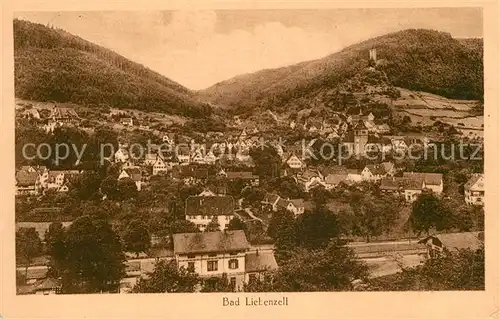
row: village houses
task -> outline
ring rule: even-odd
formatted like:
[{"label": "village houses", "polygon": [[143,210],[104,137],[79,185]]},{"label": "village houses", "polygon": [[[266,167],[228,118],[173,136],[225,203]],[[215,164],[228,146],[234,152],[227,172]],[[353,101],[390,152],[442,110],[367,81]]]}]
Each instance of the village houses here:
[{"label": "village houses", "polygon": [[125,163],[129,158],[129,154],[128,150],[124,147],[120,147],[115,153],[114,155],[114,159],[115,163]]},{"label": "village houses", "polygon": [[305,209],[304,200],[302,199],[285,199],[281,198],[277,201],[276,205],[277,209],[281,209],[279,208],[285,209],[291,212],[296,216],[303,214]]},{"label": "village houses", "polygon": [[190,196],[186,199],[185,210],[185,219],[192,222],[197,226],[199,230],[204,231],[207,225],[213,220],[217,220],[221,231],[225,230],[230,221],[234,218],[234,198],[231,196],[212,196],[209,194],[205,194],[209,196]]},{"label": "village houses", "polygon": [[130,167],[132,168],[128,168],[122,169],[119,175],[118,180],[121,180],[129,178],[130,179],[134,182],[138,191],[141,191],[142,187],[142,172],[140,168],[134,167]]},{"label": "village houses", "polygon": [[468,181],[464,186],[465,202],[470,205],[484,205],[484,197],[485,191],[484,186],[484,174],[474,174]]}]

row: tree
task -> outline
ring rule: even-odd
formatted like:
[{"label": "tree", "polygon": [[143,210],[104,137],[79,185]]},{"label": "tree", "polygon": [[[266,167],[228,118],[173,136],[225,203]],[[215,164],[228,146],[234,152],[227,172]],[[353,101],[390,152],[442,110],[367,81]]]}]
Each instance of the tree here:
[{"label": "tree", "polygon": [[229,230],[242,230],[246,232],[247,231],[247,227],[245,223],[239,218],[237,217],[233,217],[228,224],[226,229]]},{"label": "tree", "polygon": [[75,196],[81,200],[87,200],[96,199],[100,197],[99,190],[101,183],[101,179],[100,175],[96,172],[92,171],[84,171],[75,181],[73,185],[73,191]]},{"label": "tree", "polygon": [[278,183],[279,183],[277,189],[279,195],[284,198],[300,198],[304,195],[302,190],[292,177],[284,177],[280,179],[279,178]]},{"label": "tree", "polygon": [[250,279],[248,283],[244,283],[243,287],[243,291],[248,292],[272,292],[277,291],[275,285],[273,276],[274,274],[270,272],[266,272],[260,278],[252,279],[252,276]]},{"label": "tree", "polygon": [[220,224],[219,224],[217,216],[214,216],[210,222],[207,225],[205,229],[206,232],[213,232],[220,231]]},{"label": "tree", "polygon": [[367,242],[369,242],[372,236],[378,236],[385,232],[389,232],[394,225],[399,216],[398,205],[394,205],[394,199],[389,197],[383,197],[377,198],[371,195],[361,196],[360,199],[351,198],[351,205],[353,213],[353,233],[365,237]]},{"label": "tree", "polygon": [[134,220],[128,224],[128,226],[123,237],[125,245],[126,250],[131,252],[135,252],[138,258],[140,252],[144,252],[148,250],[151,246],[151,237],[149,232],[146,226],[139,220]]},{"label": "tree", "polygon": [[117,184],[117,190],[120,195],[121,200],[134,198],[137,196],[138,192],[137,187],[135,183],[132,179],[128,178],[124,178],[120,180],[119,180]]},{"label": "tree", "polygon": [[276,259],[279,265],[283,263],[290,258],[293,251],[296,247],[297,243],[297,226],[296,221],[292,212],[283,209],[275,213],[276,217],[272,218],[277,220],[270,222],[275,224],[271,227],[275,228],[268,231],[269,236],[275,240],[274,249]]},{"label": "tree", "polygon": [[426,192],[419,195],[419,196],[412,206],[412,212],[410,217],[412,229],[419,234],[424,230],[428,235],[430,228],[435,227],[438,231],[450,227],[450,214],[444,207],[439,199],[431,193]]},{"label": "tree", "polygon": [[203,285],[201,291],[202,292],[234,292],[236,287],[233,286],[229,281],[227,275],[227,273],[223,273],[222,276],[218,277],[213,276],[215,277],[208,278],[203,281]]},{"label": "tree", "polygon": [[308,249],[298,249],[285,264],[281,265],[275,277],[275,286],[278,291],[310,292],[313,291],[339,291],[352,290],[351,281],[355,279],[366,279],[369,273],[366,264],[358,259],[350,248],[338,246],[333,242],[323,249],[306,250]]},{"label": "tree", "polygon": [[248,186],[250,187],[246,187],[241,191],[241,195],[244,201],[243,207],[252,206],[259,205],[261,201],[262,201],[266,193],[264,189],[258,187]]},{"label": "tree", "polygon": [[171,224],[171,232],[172,234],[181,233],[190,233],[199,232],[199,230],[197,226],[193,223],[187,220],[177,220]]},{"label": "tree", "polygon": [[132,293],[181,293],[194,292],[200,280],[197,274],[189,271],[182,266],[179,270],[175,261],[159,260],[155,265],[154,271],[148,274],[147,278],[141,278],[133,288]]},{"label": "tree", "polygon": [[372,290],[393,291],[415,291],[419,290],[426,291],[440,291],[445,290],[449,291],[466,290],[485,290],[485,271],[484,246],[476,250],[466,249],[461,249],[457,251],[450,251],[445,249],[444,253],[436,258],[426,259],[424,263],[412,268],[402,268],[402,271],[389,279],[380,278],[372,280],[371,284],[373,288]]},{"label": "tree", "polygon": [[297,236],[298,244],[302,247],[310,249],[321,248],[327,246],[331,239],[340,235],[337,218],[334,214],[325,207],[321,206],[316,208],[311,212],[305,212],[297,218]]},{"label": "tree", "polygon": [[39,236],[35,228],[21,228],[16,231],[16,256],[19,260],[25,264],[25,277],[27,277],[28,268],[31,264],[34,258],[42,254],[42,244]]},{"label": "tree", "polygon": [[321,187],[317,187],[312,190],[312,200],[316,207],[322,207],[326,205],[328,198],[330,198],[331,194],[330,192],[326,190],[323,186],[319,186]]},{"label": "tree", "polygon": [[64,293],[92,293],[104,291],[113,291],[118,288],[120,279],[125,275],[125,267],[123,263],[125,260],[119,236],[113,230],[111,225],[106,221],[102,219],[91,218],[90,216],[83,216],[75,220],[68,228],[65,232],[64,239],[64,244],[65,248],[63,253],[59,255],[53,252],[50,256],[52,261],[51,266],[51,272],[62,278],[62,289]]},{"label": "tree", "polygon": [[111,176],[107,176],[101,183],[100,190],[102,194],[106,195],[106,198],[111,200],[115,200],[120,198],[120,194],[118,188],[118,183],[117,179]]},{"label": "tree", "polygon": [[256,147],[251,149],[249,153],[255,165],[256,171],[261,181],[266,179],[275,178],[279,177],[279,171],[281,163],[281,159],[278,154],[275,148],[270,146],[265,146],[261,147]]},{"label": "tree", "polygon": [[51,265],[50,269],[57,268],[55,262],[62,260],[66,251],[64,239],[65,239],[65,230],[61,222],[54,222],[50,224],[48,229],[45,234],[46,249],[47,255],[55,257],[50,259]]}]

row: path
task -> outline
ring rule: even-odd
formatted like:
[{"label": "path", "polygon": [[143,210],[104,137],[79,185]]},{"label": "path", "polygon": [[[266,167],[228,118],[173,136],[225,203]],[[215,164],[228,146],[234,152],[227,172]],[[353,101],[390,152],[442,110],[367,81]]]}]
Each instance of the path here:
[{"label": "path", "polygon": [[261,219],[255,216],[251,210],[251,209],[247,207],[243,210],[251,217],[256,220],[258,220],[265,225],[265,222]]}]

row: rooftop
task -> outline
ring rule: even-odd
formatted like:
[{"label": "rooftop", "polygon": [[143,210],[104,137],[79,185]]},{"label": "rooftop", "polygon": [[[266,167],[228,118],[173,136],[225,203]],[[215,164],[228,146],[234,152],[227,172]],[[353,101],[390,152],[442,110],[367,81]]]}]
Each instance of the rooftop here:
[{"label": "rooftop", "polygon": [[186,200],[186,204],[185,211],[186,215],[205,215],[209,216],[226,215],[232,215],[234,212],[234,198],[231,196],[189,196]]},{"label": "rooftop", "polygon": [[277,270],[278,266],[274,256],[273,252],[261,252],[255,251],[257,252],[247,253],[245,257],[245,272],[255,272],[268,271]]},{"label": "rooftop", "polygon": [[194,233],[173,234],[174,250],[174,254],[208,253],[213,252],[225,252],[247,250],[250,246],[246,238],[245,233],[241,230],[236,230],[232,231],[226,231]]}]

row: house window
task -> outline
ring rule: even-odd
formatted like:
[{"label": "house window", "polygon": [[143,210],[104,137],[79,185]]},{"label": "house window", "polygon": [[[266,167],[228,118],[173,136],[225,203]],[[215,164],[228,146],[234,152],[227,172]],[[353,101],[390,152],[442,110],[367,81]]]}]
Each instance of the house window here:
[{"label": "house window", "polygon": [[230,255],[233,256],[238,255],[238,252],[230,252]]},{"label": "house window", "polygon": [[231,277],[230,280],[230,286],[234,289],[236,286],[236,277]]},{"label": "house window", "polygon": [[238,260],[236,259],[230,259],[229,262],[229,269],[237,269],[238,267]]},{"label": "house window", "polygon": [[207,271],[217,271],[218,269],[218,261],[208,261],[207,264]]},{"label": "house window", "polygon": [[195,263],[193,262],[188,262],[188,271],[194,272],[195,268]]},{"label": "house window", "polygon": [[225,217],[226,221],[230,221],[231,217],[231,216],[228,215]]},{"label": "house window", "polygon": [[191,254],[187,256],[190,260],[191,259],[195,258],[195,255]]},{"label": "house window", "polygon": [[212,253],[207,256],[211,257],[215,257],[218,255],[216,253]]}]

